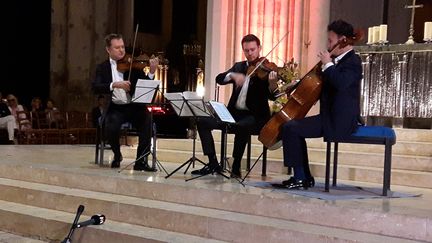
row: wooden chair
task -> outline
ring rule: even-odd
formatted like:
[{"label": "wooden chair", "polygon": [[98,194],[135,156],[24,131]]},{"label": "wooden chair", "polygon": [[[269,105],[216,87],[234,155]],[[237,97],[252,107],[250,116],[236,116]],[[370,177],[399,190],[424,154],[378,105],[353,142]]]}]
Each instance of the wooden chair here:
[{"label": "wooden chair", "polygon": [[[44,131],[40,129],[33,128],[33,123],[31,113],[30,113],[26,111],[17,111],[17,115],[18,133],[17,135],[18,139],[17,139],[19,144],[42,144],[44,140]],[[37,121],[34,122],[37,123]]]}]

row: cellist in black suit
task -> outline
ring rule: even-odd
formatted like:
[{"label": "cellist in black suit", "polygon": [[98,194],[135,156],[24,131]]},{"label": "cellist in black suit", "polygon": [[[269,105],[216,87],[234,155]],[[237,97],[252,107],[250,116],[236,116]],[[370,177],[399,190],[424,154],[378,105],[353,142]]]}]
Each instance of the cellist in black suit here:
[{"label": "cellist in black suit", "polygon": [[[256,64],[260,57],[261,45],[259,38],[254,35],[250,34],[243,37],[241,41],[243,52],[247,60],[235,63],[230,69],[219,74],[216,78],[216,82],[220,85],[232,84],[233,86],[231,97],[228,104],[228,109],[236,121],[236,122],[229,130],[235,134],[233,154],[234,161],[232,166],[231,177],[241,177],[241,160],[249,137],[251,133],[259,131],[270,118],[270,112],[268,100],[274,98],[268,83],[276,83],[277,79],[277,72],[270,72],[268,76],[268,80],[263,80],[256,76],[247,77],[247,71],[249,66]],[[208,165],[199,170],[192,171],[192,174],[206,174],[222,170],[215,153],[215,149],[213,137],[211,131],[214,129],[222,129],[222,125],[212,118],[200,118],[197,123],[198,130],[204,154],[208,156],[209,160]]]},{"label": "cellist in black suit", "polygon": [[96,69],[96,77],[92,84],[94,92],[100,94],[109,94],[109,98],[106,113],[102,120],[104,124],[106,136],[114,154],[114,158],[111,164],[111,168],[118,168],[123,158],[120,149],[120,145],[119,141],[121,125],[126,122],[131,122],[133,126],[137,129],[139,138],[139,144],[137,150],[137,160],[134,166],[134,170],[155,171],[147,164],[147,156],[142,156],[150,150],[151,134],[151,126],[149,112],[144,104],[131,103],[131,98],[135,89],[137,79],[153,79],[158,63],[157,59],[150,59],[150,72],[147,76],[142,70],[131,69],[130,80],[126,80],[129,76],[129,71],[118,70],[117,63],[125,57],[126,53],[123,39],[120,34],[110,34],[105,37],[105,48],[110,58],[98,65]]},{"label": "cellist in black suit", "polygon": [[284,164],[294,169],[294,176],[281,183],[288,189],[306,188],[314,186],[314,179],[311,174],[309,167],[308,154],[305,138],[315,138],[319,137],[336,138],[343,138],[350,135],[357,130],[360,114],[360,84],[362,77],[362,72],[361,59],[354,51],[352,45],[348,45],[341,47],[337,44],[345,38],[351,38],[355,36],[352,25],[342,20],[337,20],[328,25],[328,38],[327,49],[333,51],[321,51],[318,56],[321,60],[322,66],[323,85],[320,100],[320,114],[297,120],[291,120],[283,125],[282,138],[283,142]]}]

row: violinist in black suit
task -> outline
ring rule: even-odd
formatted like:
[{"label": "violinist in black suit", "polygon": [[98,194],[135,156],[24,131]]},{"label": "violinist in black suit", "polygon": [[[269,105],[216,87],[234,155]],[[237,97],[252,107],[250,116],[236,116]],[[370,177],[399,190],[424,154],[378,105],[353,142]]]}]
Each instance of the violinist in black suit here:
[{"label": "violinist in black suit", "polygon": [[345,38],[351,38],[355,36],[352,25],[342,20],[337,20],[328,25],[328,38],[327,49],[333,51],[321,51],[318,56],[322,64],[322,71],[323,83],[322,92],[320,98],[320,112],[317,116],[312,116],[297,120],[292,120],[284,124],[282,134],[284,158],[284,165],[294,168],[294,176],[281,183],[288,189],[306,188],[314,186],[315,182],[311,174],[309,167],[307,148],[305,138],[316,138],[320,137],[335,138],[343,138],[350,135],[357,130],[360,114],[360,84],[362,77],[362,72],[361,59],[354,51],[352,45],[338,45],[338,43],[343,43]]},{"label": "violinist in black suit", "polygon": [[139,144],[137,150],[137,160],[134,166],[134,170],[155,171],[147,164],[147,156],[143,156],[150,150],[151,136],[151,127],[149,113],[145,105],[135,103],[131,103],[131,98],[135,89],[137,79],[153,79],[158,63],[157,59],[150,59],[150,72],[147,76],[143,70],[138,70],[132,69],[129,80],[129,70],[119,70],[117,63],[122,60],[126,55],[124,42],[122,36],[118,34],[110,34],[105,37],[105,48],[110,58],[98,65],[96,69],[96,77],[92,84],[93,91],[99,94],[109,94],[109,100],[107,106],[107,111],[102,120],[105,129],[105,133],[112,150],[114,154],[114,158],[111,164],[111,168],[118,168],[123,158],[120,149],[120,145],[119,141],[121,125],[126,122],[131,122],[133,126],[137,129],[139,136]]},{"label": "violinist in black suit", "polygon": [[[260,131],[270,117],[270,112],[268,100],[274,98],[268,83],[276,83],[277,79],[277,72],[270,72],[267,80],[263,80],[255,75],[248,77],[247,73],[248,67],[256,64],[259,60],[261,48],[260,41],[255,35],[250,34],[243,37],[241,41],[243,52],[247,60],[235,63],[234,66],[225,72],[219,74],[216,78],[216,82],[220,85],[232,84],[233,86],[231,97],[228,104],[228,109],[237,122],[228,130],[235,133],[233,155],[234,160],[232,166],[231,177],[241,177],[241,161],[249,136],[254,132]],[[216,157],[213,137],[211,131],[214,129],[222,129],[222,124],[211,118],[202,118],[197,121],[197,126],[204,154],[208,156],[209,160],[208,165],[199,170],[192,171],[192,174],[207,174],[220,171],[221,167]]]}]

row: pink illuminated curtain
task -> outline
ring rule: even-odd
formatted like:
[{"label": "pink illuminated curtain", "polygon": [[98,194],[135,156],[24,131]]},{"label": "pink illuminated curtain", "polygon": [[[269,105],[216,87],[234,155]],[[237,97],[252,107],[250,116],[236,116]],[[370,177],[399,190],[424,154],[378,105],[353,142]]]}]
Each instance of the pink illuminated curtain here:
[{"label": "pink illuminated curtain", "polygon": [[279,40],[287,33],[289,33],[279,45],[267,58],[278,65],[282,65],[283,61],[288,61],[293,55],[293,33],[295,0],[236,0],[235,23],[235,61],[244,60],[244,56],[242,52],[241,43],[240,43],[243,36],[247,34],[254,34],[261,40],[262,48],[261,56],[266,55]]}]

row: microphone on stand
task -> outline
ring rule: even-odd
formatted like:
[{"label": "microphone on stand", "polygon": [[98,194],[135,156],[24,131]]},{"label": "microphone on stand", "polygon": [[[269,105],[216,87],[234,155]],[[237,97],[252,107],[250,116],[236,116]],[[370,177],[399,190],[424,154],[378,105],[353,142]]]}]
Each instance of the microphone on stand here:
[{"label": "microphone on stand", "polygon": [[106,217],[104,215],[100,214],[96,214],[91,217],[91,219],[81,222],[77,224],[76,224],[75,228],[81,228],[90,225],[100,225],[104,223],[106,219]]},{"label": "microphone on stand", "polygon": [[77,225],[79,218],[83,212],[85,207],[83,206],[85,205],[79,205],[75,218],[68,235],[67,236],[62,242],[63,243],[67,243],[71,242],[71,237],[74,231],[76,225]]}]

